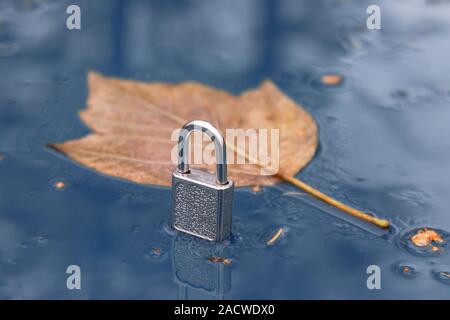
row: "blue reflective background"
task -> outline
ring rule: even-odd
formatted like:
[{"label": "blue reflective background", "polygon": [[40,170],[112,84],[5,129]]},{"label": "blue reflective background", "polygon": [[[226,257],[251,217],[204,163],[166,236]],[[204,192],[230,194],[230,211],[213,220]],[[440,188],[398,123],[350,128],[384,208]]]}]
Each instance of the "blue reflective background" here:
[{"label": "blue reflective background", "polygon": [[[450,71],[450,0],[377,1],[382,13],[382,31],[366,29],[366,8],[372,1],[223,0],[203,1],[147,1],[131,0],[61,1],[5,0],[0,2],[0,299],[101,299],[108,298],[145,299],[211,298],[246,299],[309,299],[450,298],[449,279],[435,274],[450,269],[450,255],[445,251],[430,255],[411,248],[407,237],[412,228],[429,226],[450,231]],[[273,80],[284,92],[311,112],[320,126],[320,146],[314,160],[297,176],[322,191],[350,205],[391,220],[393,227],[384,233],[348,220],[346,215],[313,200],[286,183],[255,193],[246,188],[236,191],[234,215],[234,237],[230,244],[217,247],[172,233],[167,229],[171,195],[168,188],[138,185],[97,174],[47,149],[45,143],[80,137],[90,132],[77,117],[87,98],[86,71],[96,70],[108,75],[141,80],[174,82],[195,80],[236,93],[258,85],[265,77]],[[69,31],[66,27],[66,8],[70,3],[81,6],[82,30]],[[66,267],[75,264],[82,269],[81,291],[66,289]],[[381,269],[381,290],[367,290],[367,266],[378,265]],[[325,73],[337,73],[345,77],[342,85],[334,87],[321,86],[319,79]],[[208,262],[206,257],[214,253],[233,259],[230,267]],[[281,240],[269,248],[264,242],[281,226],[287,230]],[[416,272],[406,275],[399,272],[405,264]],[[63,189],[54,188],[57,181],[66,183]]]}]

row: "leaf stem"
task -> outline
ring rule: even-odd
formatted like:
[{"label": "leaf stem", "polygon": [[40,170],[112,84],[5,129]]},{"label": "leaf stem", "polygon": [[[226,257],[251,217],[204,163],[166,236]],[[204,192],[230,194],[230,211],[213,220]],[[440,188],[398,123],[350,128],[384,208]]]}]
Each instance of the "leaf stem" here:
[{"label": "leaf stem", "polygon": [[[326,203],[339,209],[349,214],[367,222],[371,223],[380,228],[385,229],[390,226],[390,222],[384,219],[380,219],[356,209],[346,205],[332,198],[298,179],[298,178],[286,175],[280,172],[275,175],[282,180],[288,182],[302,190]],[[263,165],[254,158],[237,148],[232,144],[228,144],[227,146],[234,151],[244,157],[249,161],[251,161],[262,168],[266,167]]]},{"label": "leaf stem", "polygon": [[294,177],[284,175],[280,173],[276,175],[283,180],[290,183],[295,186],[299,188],[313,196],[343,211],[362,220],[366,221],[375,225],[378,227],[385,229],[390,226],[390,222],[384,219],[380,219],[363,212],[359,210],[348,206],[332,198],[312,187],[298,179]]}]

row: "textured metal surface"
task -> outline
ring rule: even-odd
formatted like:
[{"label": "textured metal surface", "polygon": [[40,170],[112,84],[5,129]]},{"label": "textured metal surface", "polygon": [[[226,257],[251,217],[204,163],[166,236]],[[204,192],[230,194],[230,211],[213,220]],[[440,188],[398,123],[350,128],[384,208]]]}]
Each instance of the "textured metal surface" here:
[{"label": "textured metal surface", "polygon": [[229,238],[231,232],[232,208],[234,188],[234,183],[231,181],[225,185],[216,184],[215,176],[201,170],[191,169],[189,174],[183,174],[176,171],[173,174],[172,186],[173,202],[172,224],[175,229],[212,241],[221,241]]},{"label": "textured metal surface", "polygon": [[202,185],[189,183],[190,182],[179,181],[173,186],[174,204],[173,222],[176,229],[211,240],[216,239],[217,229],[218,200],[218,192]]}]

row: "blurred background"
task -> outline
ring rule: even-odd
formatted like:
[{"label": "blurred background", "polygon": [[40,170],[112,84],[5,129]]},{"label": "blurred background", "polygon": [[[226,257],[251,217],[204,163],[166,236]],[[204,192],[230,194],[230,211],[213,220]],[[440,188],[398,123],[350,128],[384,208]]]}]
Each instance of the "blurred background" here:
[{"label": "blurred background", "polygon": [[[75,1],[1,0],[0,13],[0,299],[93,298],[163,299],[224,297],[231,299],[307,299],[450,298],[448,280],[440,273],[450,271],[450,258],[445,250],[433,255],[410,247],[407,235],[416,228],[430,226],[446,231],[450,230],[449,202],[450,196],[450,72],[450,0],[425,0],[365,1],[359,0],[213,0],[209,1],[117,0]],[[391,220],[393,228],[382,235],[344,221],[329,208],[315,206],[299,197],[285,195],[298,190],[283,184],[255,193],[245,188],[236,192],[234,238],[224,253],[234,261],[227,269],[198,258],[214,249],[177,237],[167,230],[171,196],[169,189],[138,185],[102,176],[48,150],[45,144],[80,137],[90,132],[77,117],[87,98],[86,75],[90,69],[112,76],[147,81],[178,82],[191,79],[237,94],[260,83],[265,78],[273,80],[281,90],[310,112],[320,127],[320,146],[314,160],[297,176],[320,190],[348,204]],[[66,268],[73,263],[80,266],[82,273],[82,290],[68,290]],[[366,268],[374,263],[382,269],[382,290],[368,290]],[[81,30],[68,30],[66,8],[73,3],[81,8]],[[367,6],[374,4],[381,8],[381,30],[367,29]],[[281,226],[288,231],[276,245],[267,248],[265,241]],[[339,75],[338,84],[324,84],[323,75]],[[219,274],[228,285],[213,283],[214,274]],[[403,266],[407,265],[415,272],[404,275]]]}]

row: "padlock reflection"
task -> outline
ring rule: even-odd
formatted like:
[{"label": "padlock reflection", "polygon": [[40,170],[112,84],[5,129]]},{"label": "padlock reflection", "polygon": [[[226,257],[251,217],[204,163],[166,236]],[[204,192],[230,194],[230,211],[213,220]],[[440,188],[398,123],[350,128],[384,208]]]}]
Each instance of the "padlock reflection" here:
[{"label": "padlock reflection", "polygon": [[228,293],[231,287],[231,270],[230,266],[220,262],[212,262],[208,260],[211,257],[218,256],[223,257],[226,253],[226,249],[222,245],[211,242],[184,234],[180,233],[174,239],[172,245],[172,264],[174,275],[174,280],[179,286],[180,291],[179,294],[179,299],[200,298],[205,294],[216,299],[223,299],[224,294]]}]

